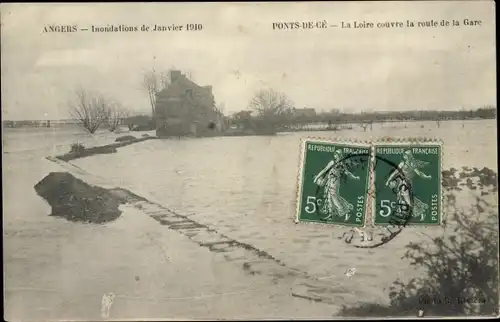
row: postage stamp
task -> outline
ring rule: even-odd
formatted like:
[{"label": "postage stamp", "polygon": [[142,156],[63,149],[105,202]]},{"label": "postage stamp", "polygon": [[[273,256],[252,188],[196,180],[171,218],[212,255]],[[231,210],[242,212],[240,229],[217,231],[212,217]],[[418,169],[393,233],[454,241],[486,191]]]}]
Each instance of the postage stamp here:
[{"label": "postage stamp", "polygon": [[442,142],[432,140],[415,141],[407,140],[381,140],[373,142],[374,168],[373,172],[374,194],[372,220],[374,225],[389,225],[395,216],[401,214],[400,218],[409,217],[405,224],[413,226],[432,226],[441,225],[443,219],[442,206],[441,176],[442,154]]},{"label": "postage stamp", "polygon": [[364,227],[367,209],[367,196],[370,180],[371,156],[369,143],[337,140],[305,139],[302,144],[298,192],[296,222],[311,222],[344,226]]}]

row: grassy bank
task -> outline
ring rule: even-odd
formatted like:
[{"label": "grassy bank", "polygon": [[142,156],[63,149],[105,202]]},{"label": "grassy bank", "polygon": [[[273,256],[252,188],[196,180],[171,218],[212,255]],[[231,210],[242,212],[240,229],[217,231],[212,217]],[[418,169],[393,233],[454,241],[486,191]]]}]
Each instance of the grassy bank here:
[{"label": "grassy bank", "polygon": [[64,161],[69,161],[94,155],[101,154],[105,154],[116,153],[118,148],[152,139],[156,139],[156,137],[148,136],[146,137],[129,139],[124,141],[117,139],[118,142],[106,145],[87,148],[81,145],[73,145],[71,151],[65,154],[57,156],[55,157]]},{"label": "grassy bank", "polygon": [[[461,171],[452,168],[443,172],[443,185],[445,202],[449,208],[450,214],[441,236],[433,237],[423,234],[427,238],[419,242],[411,242],[405,246],[405,252],[402,258],[409,260],[412,266],[425,268],[423,276],[406,281],[395,279],[388,294],[389,304],[364,302],[352,307],[344,306],[339,313],[340,316],[370,316],[375,317],[400,316],[496,316],[499,312],[498,269],[498,212],[496,204],[489,203],[482,197],[488,194],[497,192],[497,175],[493,170],[486,168],[481,169],[464,167]],[[453,192],[463,190],[481,190],[481,196],[476,197],[475,203],[468,210],[457,206],[457,198]]]}]

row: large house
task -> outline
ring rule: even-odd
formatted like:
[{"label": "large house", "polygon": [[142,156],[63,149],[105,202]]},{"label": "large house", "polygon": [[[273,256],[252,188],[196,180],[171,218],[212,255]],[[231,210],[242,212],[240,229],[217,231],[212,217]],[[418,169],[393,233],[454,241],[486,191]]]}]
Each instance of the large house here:
[{"label": "large house", "polygon": [[212,86],[200,86],[189,79],[179,71],[175,70],[170,72],[170,84],[163,90],[158,93],[156,99],[155,111],[156,131],[158,137],[173,136],[207,136],[214,135],[221,131],[223,115],[216,110],[214,96],[212,92]]}]

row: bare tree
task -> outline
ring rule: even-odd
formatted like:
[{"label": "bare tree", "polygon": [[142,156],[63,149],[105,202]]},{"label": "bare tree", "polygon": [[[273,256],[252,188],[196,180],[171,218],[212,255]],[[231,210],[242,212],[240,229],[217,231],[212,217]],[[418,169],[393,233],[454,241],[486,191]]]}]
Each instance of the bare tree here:
[{"label": "bare tree", "polygon": [[145,72],[143,76],[142,86],[147,90],[153,118],[155,114],[156,98],[158,93],[169,86],[171,78],[171,72],[176,69],[173,67],[166,71],[158,73],[155,69],[150,70]]},{"label": "bare tree", "polygon": [[116,101],[109,101],[109,102],[106,106],[106,126],[108,130],[112,132],[116,131],[120,124],[123,118],[127,117],[128,113],[125,109],[122,104]]},{"label": "bare tree", "polygon": [[156,96],[159,91],[161,91],[162,82],[164,79],[159,77],[155,71],[154,68],[153,70],[146,72],[143,77],[143,85],[146,90],[147,91],[153,118],[155,114],[155,112]]},{"label": "bare tree", "polygon": [[278,92],[272,89],[262,89],[253,96],[249,103],[249,109],[256,112],[257,116],[255,120],[257,125],[260,127],[271,130],[275,130],[287,126],[292,119],[294,108],[293,103],[286,94]]},{"label": "bare tree", "polygon": [[272,89],[264,89],[257,92],[250,101],[249,108],[257,112],[259,116],[264,117],[283,116],[287,116],[291,114],[293,110],[293,103],[286,94],[278,92]]},{"label": "bare tree", "polygon": [[92,93],[83,89],[78,89],[76,92],[76,99],[72,102],[69,103],[69,113],[83,129],[93,134],[106,120],[107,101],[100,93]]},{"label": "bare tree", "polygon": [[129,109],[125,108],[122,111],[122,124],[127,126],[130,131],[133,127],[128,121],[131,116],[131,111]]}]

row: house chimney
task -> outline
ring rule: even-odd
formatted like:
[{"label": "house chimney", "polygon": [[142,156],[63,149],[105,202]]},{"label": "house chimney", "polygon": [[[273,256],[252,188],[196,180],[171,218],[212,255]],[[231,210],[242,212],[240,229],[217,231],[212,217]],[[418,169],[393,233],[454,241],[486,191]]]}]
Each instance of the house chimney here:
[{"label": "house chimney", "polygon": [[171,83],[175,82],[178,78],[180,78],[181,75],[181,71],[177,70],[171,70],[170,73]]}]

